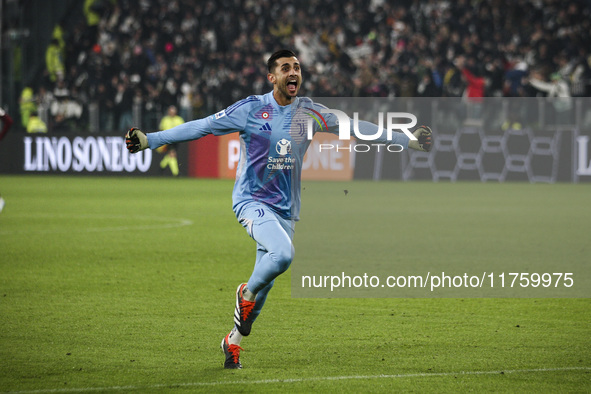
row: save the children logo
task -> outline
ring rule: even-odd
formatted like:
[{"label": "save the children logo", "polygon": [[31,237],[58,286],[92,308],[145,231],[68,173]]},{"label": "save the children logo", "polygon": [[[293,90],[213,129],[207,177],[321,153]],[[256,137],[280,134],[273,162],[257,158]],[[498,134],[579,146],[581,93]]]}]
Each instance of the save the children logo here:
[{"label": "save the children logo", "polygon": [[276,151],[279,155],[284,156],[285,156],[291,152],[291,141],[288,140],[284,138],[280,140],[279,140],[276,145]]},{"label": "save the children logo", "polygon": [[276,142],[275,150],[279,156],[269,156],[267,162],[267,169],[272,171],[283,170],[292,170],[296,161],[294,157],[291,156],[292,148],[291,141],[287,139],[283,138]]}]

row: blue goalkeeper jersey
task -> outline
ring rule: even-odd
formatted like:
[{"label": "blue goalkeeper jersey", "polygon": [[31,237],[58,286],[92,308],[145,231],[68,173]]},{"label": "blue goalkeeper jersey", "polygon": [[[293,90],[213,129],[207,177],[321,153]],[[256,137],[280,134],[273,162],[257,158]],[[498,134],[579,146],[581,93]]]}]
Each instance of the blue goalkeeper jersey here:
[{"label": "blue goalkeeper jersey", "polygon": [[[310,114],[319,114],[325,107],[307,98],[295,98],[291,104],[286,106],[278,105],[271,92],[264,95],[250,96],[211,116],[185,123],[168,130],[147,134],[150,149],[169,144],[199,139],[209,134],[220,135],[236,132],[240,133],[240,155],[233,192],[233,210],[238,216],[240,211],[248,202],[257,201],[267,205],[284,219],[299,220],[301,174],[302,164],[305,153],[311,142],[308,137]],[[323,113],[323,120],[327,123],[313,124],[314,132],[321,131],[335,132],[338,128],[338,122],[335,115]],[[384,142],[401,144],[405,149],[408,145],[408,137],[402,133],[395,133],[393,140]],[[363,121],[360,127],[374,133],[378,126]]]}]

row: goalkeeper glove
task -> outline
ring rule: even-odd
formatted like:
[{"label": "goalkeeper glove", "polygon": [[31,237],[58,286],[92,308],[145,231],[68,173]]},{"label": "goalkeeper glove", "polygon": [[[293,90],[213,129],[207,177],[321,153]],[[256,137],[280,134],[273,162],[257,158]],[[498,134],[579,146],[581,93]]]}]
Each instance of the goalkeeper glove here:
[{"label": "goalkeeper glove", "polygon": [[130,153],[135,153],[142,150],[149,148],[147,136],[139,129],[132,127],[127,133],[125,137],[126,139],[126,146]]},{"label": "goalkeeper glove", "polygon": [[410,148],[421,151],[428,152],[432,149],[432,130],[427,126],[420,126],[412,133],[418,140],[410,140],[408,146]]}]

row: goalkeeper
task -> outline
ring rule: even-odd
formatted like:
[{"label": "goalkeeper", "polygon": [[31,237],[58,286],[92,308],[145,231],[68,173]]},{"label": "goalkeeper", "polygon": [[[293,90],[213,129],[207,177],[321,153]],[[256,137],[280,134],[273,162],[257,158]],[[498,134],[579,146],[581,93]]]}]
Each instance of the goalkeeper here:
[{"label": "goalkeeper", "polygon": [[[232,369],[242,368],[239,358],[242,338],[250,334],[252,325],[262,309],[275,278],[287,270],[294,256],[293,239],[295,223],[298,219],[300,206],[300,181],[303,157],[310,143],[302,129],[314,111],[320,113],[324,106],[297,95],[302,83],[301,66],[295,54],[288,50],[280,50],[271,55],[267,63],[268,72],[267,78],[274,88],[271,92],[258,96],[250,96],[209,117],[188,122],[168,130],[146,134],[136,128],[129,130],[126,136],[127,149],[133,153],[147,148],[156,149],[163,145],[195,140],[210,134],[218,136],[235,132],[239,132],[241,151],[233,194],[233,209],[238,220],[257,244],[256,257],[253,271],[247,283],[240,284],[237,289],[233,328],[222,340],[221,347],[225,354],[225,368]],[[415,139],[410,139],[406,134],[393,132],[391,141],[386,139],[386,132],[375,142],[393,144],[422,151],[430,151],[432,143],[432,132],[427,126],[421,126],[414,131]],[[332,114],[323,114],[326,128],[322,130],[336,133],[338,129],[337,117]],[[379,127],[374,124],[361,121],[358,126],[362,134],[375,135]],[[313,132],[321,130],[319,125]]]}]

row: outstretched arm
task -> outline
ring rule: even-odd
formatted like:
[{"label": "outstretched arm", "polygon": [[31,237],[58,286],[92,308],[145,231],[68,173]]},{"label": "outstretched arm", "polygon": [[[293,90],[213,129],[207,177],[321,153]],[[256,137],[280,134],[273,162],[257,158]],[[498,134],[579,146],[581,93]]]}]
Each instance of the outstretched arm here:
[{"label": "outstretched arm", "polygon": [[[402,146],[405,149],[411,149],[428,152],[432,149],[432,130],[427,126],[420,126],[413,131],[414,139],[410,139],[405,133],[392,131],[391,139],[388,138],[388,134],[384,129],[382,132],[374,141],[374,143],[395,144]],[[379,126],[367,121],[358,121],[358,131],[364,135],[374,135],[379,133]]]},{"label": "outstretched arm", "polygon": [[[432,142],[432,132],[430,128],[426,126],[421,126],[412,131],[412,138],[408,129],[415,126],[416,122],[416,117],[406,127],[405,123],[391,125],[395,129],[385,127],[381,127],[371,122],[359,120],[351,119],[340,111],[330,110],[328,111],[323,111],[326,122],[327,131],[339,135],[342,139],[345,133],[347,138],[350,136],[355,136],[361,140],[370,141],[377,144],[384,144],[391,145],[396,144],[401,146],[405,149],[409,148],[427,152],[431,150]],[[345,128],[342,134],[340,129],[344,125]],[[404,130],[404,132],[394,131],[395,130]]]},{"label": "outstretched arm", "polygon": [[209,118],[204,118],[191,121],[185,123],[167,130],[147,134],[147,140],[150,149],[155,149],[163,145],[189,141],[198,139],[212,133],[212,129],[209,123]]},{"label": "outstretched arm", "polygon": [[146,134],[137,128],[130,129],[126,135],[126,140],[127,148],[132,154],[148,148],[155,149],[164,145],[196,140],[210,134],[221,135],[244,130],[250,103],[254,101],[253,99],[245,99],[234,104],[226,109],[208,117],[191,121],[185,123],[167,130]]},{"label": "outstretched arm", "polygon": [[195,140],[211,133],[208,123],[208,119],[204,118],[188,122],[167,130],[146,134],[137,128],[131,128],[125,136],[127,148],[132,154],[148,148],[155,149],[164,145]]},{"label": "outstretched arm", "polygon": [[[364,136],[376,136],[372,141],[373,143],[386,144],[395,144],[400,145],[406,150],[409,146],[410,139],[405,133],[394,131],[391,132],[391,139],[388,139],[388,134],[385,128],[382,128],[381,133],[379,126],[371,122],[359,120],[357,125],[354,125],[353,120],[351,120],[351,135],[355,135],[356,132]],[[354,126],[358,128],[358,130],[354,130]]]}]

